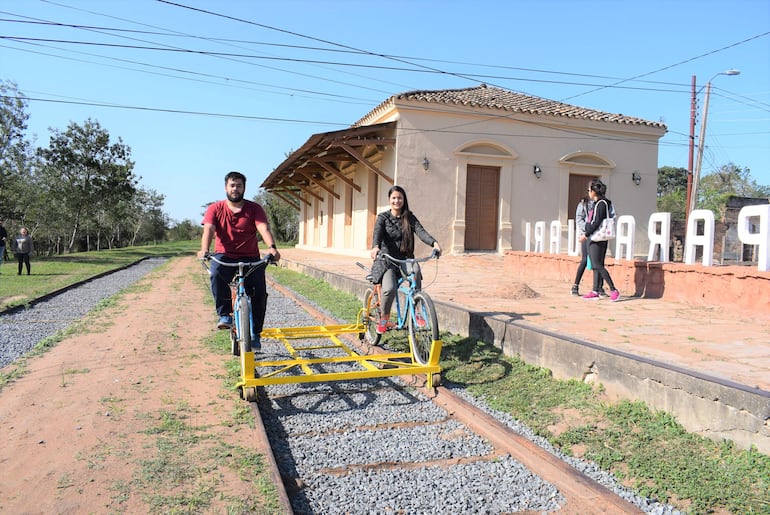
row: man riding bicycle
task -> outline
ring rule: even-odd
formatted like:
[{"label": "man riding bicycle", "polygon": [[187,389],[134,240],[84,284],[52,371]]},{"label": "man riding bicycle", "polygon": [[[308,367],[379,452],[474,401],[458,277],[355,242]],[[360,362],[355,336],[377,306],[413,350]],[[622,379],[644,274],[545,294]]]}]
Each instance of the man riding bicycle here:
[{"label": "man riding bicycle", "polygon": [[[209,205],[202,220],[203,232],[198,258],[203,258],[209,251],[212,241],[216,235],[215,257],[224,262],[255,261],[260,259],[257,234],[261,236],[275,262],[279,261],[280,257],[263,208],[257,203],[244,199],[246,178],[242,173],[231,171],[225,177],[225,187],[226,199],[215,202]],[[222,266],[212,260],[210,268],[211,289],[219,319],[217,325],[217,329],[230,329],[233,323],[232,316],[232,301],[230,284],[238,268]],[[262,330],[267,306],[267,294],[264,267],[260,267],[246,277],[246,288],[251,298],[253,323],[252,330],[252,343],[259,346],[259,336]]]}]

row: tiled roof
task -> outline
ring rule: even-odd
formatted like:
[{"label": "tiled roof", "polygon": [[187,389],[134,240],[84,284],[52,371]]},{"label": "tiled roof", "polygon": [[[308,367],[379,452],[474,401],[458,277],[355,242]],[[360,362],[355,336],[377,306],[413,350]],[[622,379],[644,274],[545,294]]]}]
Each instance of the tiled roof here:
[{"label": "tiled roof", "polygon": [[666,129],[665,124],[634,117],[595,110],[572,105],[482,84],[476,87],[461,89],[433,90],[422,90],[405,92],[392,96],[374,109],[354,125],[363,124],[372,116],[394,105],[396,101],[402,100],[451,105],[466,106],[476,108],[488,108],[517,113],[546,116],[553,116],[623,124],[647,126]]}]

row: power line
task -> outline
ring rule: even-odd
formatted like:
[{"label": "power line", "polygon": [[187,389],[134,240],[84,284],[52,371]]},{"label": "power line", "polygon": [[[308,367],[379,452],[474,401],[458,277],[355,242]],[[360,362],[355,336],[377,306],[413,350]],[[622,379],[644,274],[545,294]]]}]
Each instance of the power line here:
[{"label": "power line", "polygon": [[89,101],[59,100],[21,96],[12,96],[0,95],[0,98],[15,100],[77,105],[121,109],[128,110],[193,115],[211,117],[273,122],[325,125],[339,127],[348,127],[349,123],[343,123],[271,117],[266,117],[250,115],[219,113],[162,108],[158,108],[94,102]]},{"label": "power line", "polygon": [[[191,38],[222,43],[233,43],[325,52],[359,55],[370,55],[366,52],[361,50],[338,49],[249,40],[199,36],[192,34],[165,31],[163,32],[77,24],[69,24],[57,22],[36,20],[37,21],[0,19],[0,22],[20,23],[73,28],[87,30],[150,35]],[[387,54],[380,54],[389,58],[414,61],[419,61],[497,69],[522,71],[536,73],[609,80],[628,80],[616,77],[600,75],[528,68],[469,62],[425,58],[413,56],[406,56]],[[686,84],[657,81],[646,81],[640,80],[636,82],[671,86],[686,87]],[[512,78],[504,76],[489,75],[484,77],[497,78]],[[590,84],[564,82],[565,84],[586,85]],[[3,14],[21,15],[0,11]]]},{"label": "power line", "polygon": [[753,40],[770,35],[770,31],[768,31],[718,49],[713,50],[705,53],[676,63],[648,72],[643,73],[617,82],[609,85],[600,87],[592,90],[571,96],[562,100],[568,100],[604,89],[608,87],[613,87],[619,84],[664,71],[701,58],[741,45]]}]

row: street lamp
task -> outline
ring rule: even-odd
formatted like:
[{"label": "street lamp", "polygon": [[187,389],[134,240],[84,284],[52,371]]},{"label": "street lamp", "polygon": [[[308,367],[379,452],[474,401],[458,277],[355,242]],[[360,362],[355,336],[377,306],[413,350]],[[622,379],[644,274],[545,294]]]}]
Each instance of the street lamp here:
[{"label": "street lamp", "polygon": [[[705,136],[709,102],[711,87],[711,81],[719,75],[725,75],[732,76],[739,75],[741,71],[734,69],[730,69],[723,72],[720,72],[711,77],[703,87],[696,91],[696,77],[692,75],[692,89],[690,123],[690,135],[687,186],[687,204],[685,213],[686,215],[685,221],[688,222],[690,214],[694,209],[696,204],[698,184],[701,170],[702,159],[705,142]],[[697,95],[705,88],[706,90],[704,98],[704,103],[699,140],[697,162],[695,169],[693,168],[694,136],[696,109],[696,103]]]}]

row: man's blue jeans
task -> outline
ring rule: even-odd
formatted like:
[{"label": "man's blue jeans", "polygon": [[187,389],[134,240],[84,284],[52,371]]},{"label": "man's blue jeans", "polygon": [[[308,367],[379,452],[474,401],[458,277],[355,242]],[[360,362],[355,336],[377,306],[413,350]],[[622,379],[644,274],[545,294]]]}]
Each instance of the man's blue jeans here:
[{"label": "man's blue jeans", "polygon": [[[223,266],[212,260],[210,266],[211,277],[210,278],[212,294],[214,298],[218,316],[232,316],[232,297],[230,284],[237,272],[237,267]],[[262,332],[267,304],[267,294],[265,276],[265,267],[261,265],[259,269],[253,271],[246,277],[245,284],[246,292],[251,297],[253,326],[252,331],[256,336]],[[222,254],[215,254],[216,258],[222,261],[236,263],[240,261],[249,262],[259,261],[259,257],[243,257],[239,259],[229,258]]]}]

